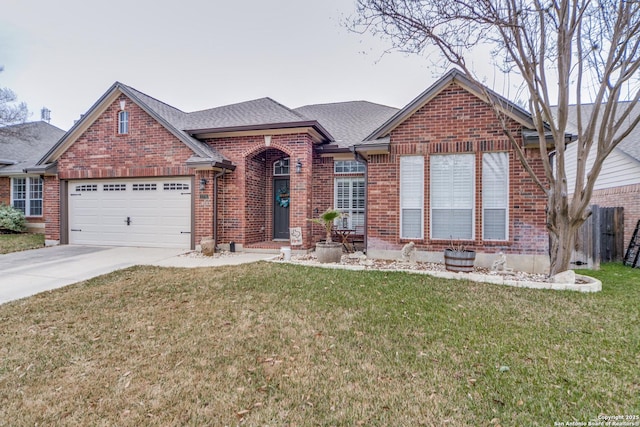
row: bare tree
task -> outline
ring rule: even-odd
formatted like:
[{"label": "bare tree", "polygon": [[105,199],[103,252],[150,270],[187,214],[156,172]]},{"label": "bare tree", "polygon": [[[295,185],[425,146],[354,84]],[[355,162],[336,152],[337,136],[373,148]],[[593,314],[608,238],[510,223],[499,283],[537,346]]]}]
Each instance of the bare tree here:
[{"label": "bare tree", "polygon": [[[17,102],[17,97],[13,91],[7,88],[0,87],[0,132],[9,132],[9,129],[2,129],[10,125],[24,123],[28,117],[29,114],[27,106],[24,102]],[[1,73],[4,67],[0,67],[0,71]]]},{"label": "bare tree", "polygon": [[[348,25],[353,31],[370,32],[389,40],[394,49],[423,55],[433,45],[445,61],[458,67],[473,81],[481,83],[469,63],[471,51],[479,46],[491,48],[492,62],[504,72],[518,74],[524,83],[539,140],[539,146],[544,164],[544,176],[536,176],[524,157],[520,143],[504,129],[525,168],[548,198],[547,227],[550,234],[551,275],[568,269],[577,230],[590,214],[589,205],[595,183],[606,157],[635,127],[640,119],[631,115],[631,110],[640,97],[640,0],[357,0],[357,14]],[[577,174],[574,188],[568,190],[565,165],[570,101],[577,103]],[[581,105],[587,102],[594,103],[593,114],[583,114]],[[498,112],[496,98],[486,93],[487,102]],[[587,156],[594,158],[593,166],[588,169]],[[631,103],[618,103],[625,98]]]}]

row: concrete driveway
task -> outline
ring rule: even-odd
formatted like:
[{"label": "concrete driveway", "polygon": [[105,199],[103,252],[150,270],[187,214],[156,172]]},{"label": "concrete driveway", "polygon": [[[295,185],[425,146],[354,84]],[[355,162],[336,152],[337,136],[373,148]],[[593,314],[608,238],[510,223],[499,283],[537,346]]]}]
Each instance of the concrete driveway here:
[{"label": "concrete driveway", "polygon": [[45,248],[0,255],[0,304],[89,279],[104,274],[135,265],[152,265],[172,267],[205,267],[246,263],[271,258],[274,254],[265,254],[243,253],[228,257],[212,258],[204,258],[179,256],[189,251],[181,249],[83,246],[62,245]]}]

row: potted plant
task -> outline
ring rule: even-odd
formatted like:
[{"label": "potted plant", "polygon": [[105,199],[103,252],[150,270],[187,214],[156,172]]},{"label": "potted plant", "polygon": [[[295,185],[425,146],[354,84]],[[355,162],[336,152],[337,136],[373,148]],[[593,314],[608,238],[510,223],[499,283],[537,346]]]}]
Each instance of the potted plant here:
[{"label": "potted plant", "polygon": [[466,249],[463,244],[454,244],[452,239],[450,246],[444,250],[445,266],[446,270],[454,272],[473,272],[474,264],[476,256],[476,251]]},{"label": "potted plant", "polygon": [[332,241],[332,229],[335,220],[342,217],[342,213],[339,211],[332,208],[329,208],[317,218],[310,219],[308,220],[321,225],[325,228],[326,238],[325,242],[320,242],[316,243],[316,252],[317,258],[320,263],[330,263],[332,262],[339,263],[342,255],[342,243]]}]

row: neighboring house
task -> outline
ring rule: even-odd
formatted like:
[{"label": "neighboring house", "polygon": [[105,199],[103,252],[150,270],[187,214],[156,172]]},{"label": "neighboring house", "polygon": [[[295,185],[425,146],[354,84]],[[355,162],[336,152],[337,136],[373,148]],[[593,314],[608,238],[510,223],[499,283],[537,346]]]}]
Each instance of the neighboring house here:
[{"label": "neighboring house", "polygon": [[64,131],[43,121],[8,126],[0,129],[0,203],[12,205],[23,212],[27,219],[29,231],[43,233],[45,229],[45,219],[43,213],[43,178],[38,174],[25,174],[25,169],[33,167],[40,158],[64,135]]},{"label": "neighboring house", "polygon": [[[292,249],[311,249],[323,231],[307,220],[334,206],[349,214],[343,224],[360,234],[370,257],[396,258],[407,241],[415,242],[420,260],[442,261],[442,251],[454,240],[478,251],[478,265],[490,265],[499,251],[507,254],[510,265],[530,272],[548,269],[548,239],[545,224],[546,199],[522,167],[492,110],[483,100],[483,92],[457,71],[450,72],[401,110],[362,101],[305,106],[293,110],[266,98],[195,112],[185,113],[121,83],[115,83],[30,171],[45,176],[46,235],[49,243],[195,247],[205,235],[228,247],[232,241],[237,250],[273,249],[288,244],[290,226],[302,229],[302,245]],[[536,170],[543,171],[536,137],[526,138],[534,127],[529,114],[496,94],[510,127]]]},{"label": "neighboring house", "polygon": [[[626,250],[633,232],[640,217],[640,126],[637,126],[611,153],[604,162],[594,187],[591,203],[604,207],[624,207],[624,250]],[[568,190],[572,192],[575,186],[576,166],[576,145],[572,144],[567,149],[565,165],[567,177]],[[577,106],[571,105],[569,111],[568,123],[572,126],[574,133],[577,128]],[[594,104],[582,105],[583,114],[587,117],[591,116]],[[640,105],[636,104],[633,109],[628,121],[635,119],[640,115]],[[594,155],[590,155],[587,160],[587,172],[592,168]],[[629,106],[627,102],[621,102],[621,107]]]}]

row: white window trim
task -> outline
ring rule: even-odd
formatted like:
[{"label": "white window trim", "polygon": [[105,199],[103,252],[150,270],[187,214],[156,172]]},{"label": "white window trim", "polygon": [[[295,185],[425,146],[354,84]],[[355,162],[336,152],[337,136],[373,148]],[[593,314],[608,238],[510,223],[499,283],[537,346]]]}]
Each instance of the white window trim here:
[{"label": "white window trim", "polygon": [[[445,153],[441,154],[436,154],[431,156],[432,159],[437,156],[456,156],[458,155],[473,156],[472,167],[472,175],[471,179],[472,191],[471,216],[471,234],[470,238],[458,238],[454,237],[453,240],[460,241],[467,241],[471,242],[475,241],[476,231],[476,200],[477,196],[476,191],[477,191],[476,184],[476,157],[474,153]],[[430,196],[429,217],[430,225],[430,240],[450,240],[450,238],[444,237],[433,237],[434,226],[433,225],[433,211],[434,207],[433,200],[433,180],[430,175],[430,188],[429,190]],[[431,175],[431,166],[430,168],[430,173]]]},{"label": "white window trim", "polygon": [[[425,235],[424,230],[424,224],[425,210],[424,206],[425,196],[424,198],[425,190],[424,156],[404,156],[400,158],[399,179],[400,195],[399,193],[400,223],[400,238],[407,240],[423,240]],[[403,203],[403,188],[404,186],[402,176],[402,167],[403,159],[407,159],[410,158],[419,159],[422,166],[421,172],[421,178],[419,181],[419,187],[416,192],[420,195],[418,203],[421,214],[420,215],[420,234],[418,237],[412,236],[406,236],[403,227],[404,222],[403,214],[405,207]],[[417,209],[417,207],[408,207],[406,208]]]},{"label": "white window trim", "polygon": [[[290,176],[291,169],[290,171],[291,165],[290,158],[286,157],[288,158],[284,158],[274,161],[273,166],[273,176]],[[276,164],[281,161],[286,162],[286,166],[289,172],[287,173],[276,173]]]},{"label": "white window trim", "polygon": [[[118,114],[118,134],[123,135],[129,134],[130,116],[128,111],[119,111]],[[123,117],[127,119],[123,121]]]},{"label": "white window trim", "polygon": [[[506,186],[506,195],[505,218],[505,239],[489,239],[485,238],[485,231],[484,227],[485,223],[485,219],[484,215],[485,209],[485,203],[483,197],[482,204],[482,237],[483,241],[498,242],[509,241],[509,230],[510,218],[509,214],[510,200],[510,172],[510,161],[508,153],[504,152],[490,152],[486,153],[483,153],[483,169],[482,173],[484,173],[484,156],[488,154],[503,154],[503,153],[507,155]],[[483,190],[483,196],[485,193],[483,188]]]},{"label": "white window trim", "polygon": [[[365,168],[364,164],[355,160],[349,159],[351,160],[335,160],[334,163],[334,174],[339,175],[347,175],[364,174],[365,170]],[[339,163],[343,163],[344,164],[349,163],[350,165],[355,163],[356,165],[357,163],[356,168],[358,168],[363,169],[358,171],[358,170],[354,172],[350,171],[344,172],[346,171],[337,171],[337,167]],[[343,168],[344,170],[344,165]]]},{"label": "white window trim", "polygon": [[[44,216],[44,180],[38,176],[28,175],[18,176],[11,177],[10,184],[10,205],[13,206],[14,204],[14,179],[25,179],[25,217],[29,217],[40,218]],[[31,179],[40,179],[42,188],[42,198],[33,200],[41,200],[42,206],[42,213],[35,215],[31,214],[31,196],[30,191]]]}]

